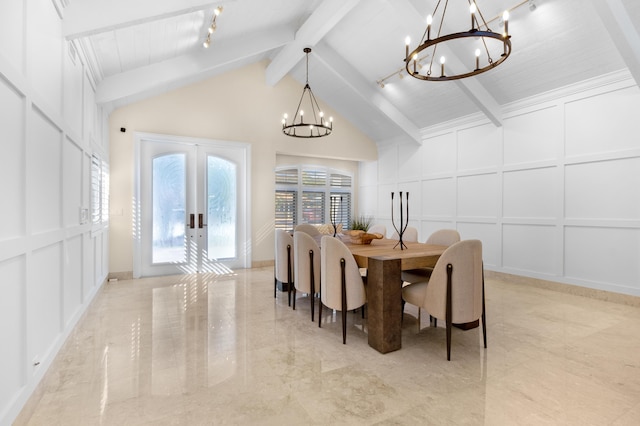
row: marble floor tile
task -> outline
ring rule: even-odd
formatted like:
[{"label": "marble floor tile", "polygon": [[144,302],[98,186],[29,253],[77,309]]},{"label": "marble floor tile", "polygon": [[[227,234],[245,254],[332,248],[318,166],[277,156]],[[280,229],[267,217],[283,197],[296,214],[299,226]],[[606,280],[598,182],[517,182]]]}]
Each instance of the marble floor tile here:
[{"label": "marble floor tile", "polygon": [[273,298],[273,269],[238,270],[228,275],[204,274],[140,279],[106,284],[64,345],[24,412],[18,418],[15,425],[295,425],[371,425],[640,425],[640,308],[489,278],[486,283],[488,349],[483,348],[481,330],[453,330],[451,361],[447,361],[444,324],[430,328],[427,314],[423,314],[419,332],[416,307],[405,306],[401,350],[382,355],[367,345],[367,322],[359,312],[348,314],[347,345],[342,344],[341,315],[324,308],[318,328],[318,304],[312,323],[308,295],[298,295],[295,311],[288,306],[285,292]]}]

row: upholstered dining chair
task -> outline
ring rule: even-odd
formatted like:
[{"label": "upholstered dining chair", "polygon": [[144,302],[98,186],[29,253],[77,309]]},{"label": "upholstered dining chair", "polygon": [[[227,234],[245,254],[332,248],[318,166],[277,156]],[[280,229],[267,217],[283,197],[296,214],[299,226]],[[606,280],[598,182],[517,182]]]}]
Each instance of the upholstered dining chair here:
[{"label": "upholstered dining chair", "polygon": [[[455,243],[460,241],[460,235],[458,231],[454,229],[441,229],[432,233],[428,238],[425,243],[430,244],[446,246],[448,247]],[[429,267],[428,267],[402,271],[401,276],[404,284],[419,282],[424,280],[431,275],[433,268]],[[420,330],[421,316],[421,310],[418,305],[418,330]],[[429,321],[433,321],[432,316]]]},{"label": "upholstered dining chair", "polygon": [[450,246],[455,243],[460,241],[460,235],[458,231],[454,229],[441,229],[434,232],[429,236],[425,242],[427,244],[441,245],[446,246]]},{"label": "upholstered dining chair", "polygon": [[455,243],[445,250],[437,262],[430,277],[423,281],[404,286],[402,292],[403,300],[409,303],[425,309],[433,318],[445,320],[446,326],[447,360],[450,360],[451,346],[451,329],[454,324],[464,326],[475,322],[481,319],[484,344],[485,349],[487,346],[483,267],[482,258],[482,245],[480,240],[465,240]]},{"label": "upholstered dining chair", "polygon": [[[426,244],[430,244],[446,246],[448,247],[455,243],[460,241],[460,235],[458,231],[454,229],[441,229],[432,233],[425,242]],[[430,274],[433,268],[420,268],[418,269],[408,270],[402,272],[402,281],[410,283],[421,281]]]},{"label": "upholstered dining chair", "polygon": [[294,284],[293,282],[294,272],[294,244],[293,237],[286,231],[282,229],[275,229],[275,251],[274,282],[274,299],[276,296],[278,282],[282,283],[281,284],[284,291],[285,285],[288,293],[288,304],[291,305],[291,291]]},{"label": "upholstered dining chair", "polygon": [[319,327],[321,327],[322,317],[322,306],[324,305],[332,309],[341,311],[342,317],[343,344],[346,344],[346,336],[347,312],[364,306],[366,302],[366,292],[364,280],[352,254],[348,248],[340,239],[329,236],[323,236],[321,240],[321,277],[319,315]]},{"label": "upholstered dining chair", "polygon": [[320,261],[321,254],[318,244],[314,238],[308,234],[302,231],[295,231],[293,236],[294,246],[294,277],[293,300],[293,308],[295,311],[296,303],[297,291],[309,294],[311,313],[311,320],[314,321],[314,302],[315,296],[320,287],[320,272],[321,268]]},{"label": "upholstered dining chair", "polygon": [[[411,226],[407,226],[403,234],[403,242],[417,242],[418,240],[418,232],[417,228]],[[394,230],[394,231],[390,239],[399,240],[399,236],[398,232]]]},{"label": "upholstered dining chair", "polygon": [[294,229],[294,233],[296,231],[304,232],[311,236],[312,237],[320,236],[322,234],[321,233],[316,226],[306,223],[305,223],[297,225]]},{"label": "upholstered dining chair", "polygon": [[371,226],[370,226],[367,232],[371,234],[378,233],[376,234],[381,234],[385,239],[386,237],[386,226],[382,224],[375,224]]}]

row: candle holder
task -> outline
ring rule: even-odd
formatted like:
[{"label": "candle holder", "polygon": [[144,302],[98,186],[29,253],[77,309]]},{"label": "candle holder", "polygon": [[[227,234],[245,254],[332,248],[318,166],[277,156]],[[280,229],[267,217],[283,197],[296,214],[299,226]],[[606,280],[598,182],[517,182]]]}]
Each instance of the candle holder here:
[{"label": "candle holder", "polygon": [[[336,237],[337,233],[337,226],[338,222],[337,217],[339,212],[340,216],[340,223],[342,223],[342,204],[343,196],[330,196],[330,220],[334,230],[333,236]],[[338,202],[339,199],[339,204]]]},{"label": "candle holder", "polygon": [[394,218],[394,192],[391,192],[391,217],[393,226],[395,230],[399,237],[399,242],[394,246],[394,250],[399,245],[401,250],[407,249],[407,247],[403,241],[403,235],[407,228],[409,219],[409,206],[408,204],[409,194],[410,193],[406,192],[406,222],[404,221],[403,198],[403,192],[401,190],[399,194],[400,203],[399,201],[400,213],[400,227],[396,226]]}]

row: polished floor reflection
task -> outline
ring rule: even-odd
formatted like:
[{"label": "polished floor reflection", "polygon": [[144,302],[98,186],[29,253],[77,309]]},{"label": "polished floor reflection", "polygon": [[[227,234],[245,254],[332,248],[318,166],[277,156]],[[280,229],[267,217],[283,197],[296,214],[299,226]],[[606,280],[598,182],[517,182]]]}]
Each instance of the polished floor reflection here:
[{"label": "polished floor reflection", "polygon": [[340,316],[324,310],[322,329],[311,322],[308,298],[299,294],[296,312],[287,306],[286,293],[273,298],[273,268],[241,270],[229,276],[195,275],[124,281],[106,284],[59,354],[43,382],[15,424],[44,425],[287,424],[508,425],[640,425],[640,308],[490,279],[486,282],[488,349],[482,348],[480,330],[453,330],[452,361],[446,362],[445,329],[428,327],[428,319],[423,317],[422,331],[417,332],[416,311],[407,305],[403,327],[403,349],[383,355],[368,347],[366,321],[358,314],[348,315],[347,345],[342,345]]}]

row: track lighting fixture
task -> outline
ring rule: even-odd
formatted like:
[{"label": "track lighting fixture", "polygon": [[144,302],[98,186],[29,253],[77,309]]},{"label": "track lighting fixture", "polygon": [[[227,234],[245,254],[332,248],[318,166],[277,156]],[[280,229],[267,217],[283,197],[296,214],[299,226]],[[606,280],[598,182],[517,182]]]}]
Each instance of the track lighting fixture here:
[{"label": "track lighting fixture", "polygon": [[220,14],[222,12],[223,8],[222,6],[219,6],[215,8],[212,18],[210,26],[208,28],[208,33],[203,45],[204,48],[208,48],[210,46],[211,42],[211,38],[212,34],[216,31],[217,27],[217,23],[216,22],[217,18]]}]

